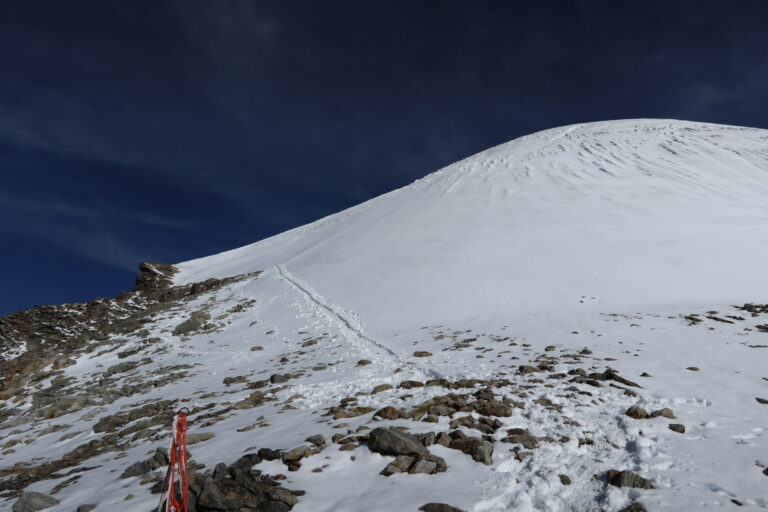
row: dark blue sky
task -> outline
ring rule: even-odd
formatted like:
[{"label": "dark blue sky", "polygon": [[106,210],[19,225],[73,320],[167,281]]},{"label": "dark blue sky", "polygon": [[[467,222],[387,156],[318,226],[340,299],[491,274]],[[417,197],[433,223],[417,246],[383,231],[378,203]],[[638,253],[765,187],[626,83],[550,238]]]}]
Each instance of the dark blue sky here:
[{"label": "dark blue sky", "polygon": [[91,299],[131,288],[139,260],[177,262],[240,246],[319,218],[408,183],[455,160],[527,133],[564,124],[619,118],[662,117],[768,127],[768,2],[732,1],[366,2],[182,0],[25,1],[0,3],[0,315],[37,304]]}]

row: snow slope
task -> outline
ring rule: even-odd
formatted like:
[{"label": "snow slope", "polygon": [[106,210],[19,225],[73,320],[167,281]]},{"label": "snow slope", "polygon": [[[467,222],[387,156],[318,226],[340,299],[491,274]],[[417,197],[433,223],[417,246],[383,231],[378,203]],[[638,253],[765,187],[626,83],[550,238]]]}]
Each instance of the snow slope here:
[{"label": "snow slope", "polygon": [[[533,134],[464,159],[406,187],[330,217],[243,248],[182,264],[178,282],[187,282],[281,265],[319,289],[327,299],[357,313],[373,333],[388,335],[396,330],[453,320],[494,320],[596,308],[633,309],[653,306],[732,302],[757,297],[768,285],[764,264],[768,257],[768,131],[678,121],[632,120],[576,125]],[[595,297],[586,306],[579,300],[583,296]]]},{"label": "snow slope", "polygon": [[[370,452],[364,444],[349,452],[334,443],[290,473],[279,460],[257,465],[267,474],[285,474],[287,488],[305,490],[294,512],[415,510],[428,501],[446,502],[468,511],[617,511],[632,501],[642,501],[649,511],[729,508],[768,509],[768,435],[768,407],[754,398],[768,398],[768,333],[756,328],[768,322],[768,313],[754,316],[732,305],[768,302],[768,131],[670,120],[624,120],[556,128],[524,137],[457,162],[408,186],[319,221],[239,249],[178,265],[177,285],[259,271],[261,276],[238,281],[156,317],[144,327],[153,338],[151,361],[117,376],[117,384],[136,382],[179,363],[192,368],[185,377],[160,388],[19,429],[0,429],[0,438],[16,441],[15,452],[4,452],[0,469],[39,457],[54,459],[97,436],[91,429],[99,418],[153,400],[172,400],[189,407],[224,407],[247,398],[253,389],[222,381],[239,375],[252,382],[278,372],[297,375],[282,386],[266,388],[276,400],[253,409],[228,411],[209,425],[201,415],[190,417],[192,432],[210,432],[216,437],[189,447],[195,461],[209,468],[261,447],[291,449],[313,434],[358,433],[377,426],[370,414],[336,421],[322,415],[345,398],[356,397],[359,406],[409,408],[448,391],[440,387],[398,388],[405,380],[510,379],[496,389],[525,405],[500,420],[505,428],[527,428],[535,436],[552,438],[524,457],[508,444],[495,442],[492,465],[482,465],[456,450],[434,445],[429,451],[446,459],[449,470],[437,475],[378,475],[391,458]],[[82,464],[101,467],[60,491],[54,512],[74,510],[81,503],[96,503],[96,511],[149,510],[157,499],[138,478],[118,479],[117,474],[168,442],[162,431],[119,453],[106,452]],[[82,357],[63,371],[81,386],[99,379],[113,365],[146,357],[140,335],[115,336],[120,351],[140,350],[126,359],[107,349]],[[606,383],[596,388],[561,376],[575,365],[598,373],[610,366],[641,386],[636,397]],[[596,478],[612,468],[632,470],[654,481],[654,490],[617,488]],[[191,312],[204,308],[216,322],[216,329],[180,337],[172,332]],[[629,406],[673,409],[677,419],[636,420],[623,415]],[[391,422],[416,432],[449,431],[448,418],[440,417],[437,424],[401,419]],[[520,374],[517,367],[553,358],[551,373]],[[65,476],[34,483],[27,489],[49,493]],[[27,435],[57,426],[73,436]],[[685,424],[685,434],[670,431],[668,423]],[[372,394],[372,388],[383,383],[395,388]],[[12,501],[0,499],[0,510],[9,510]],[[431,357],[413,357],[416,351],[430,351]],[[569,475],[572,485],[564,485],[558,475]],[[31,408],[29,400],[14,406]]]}]

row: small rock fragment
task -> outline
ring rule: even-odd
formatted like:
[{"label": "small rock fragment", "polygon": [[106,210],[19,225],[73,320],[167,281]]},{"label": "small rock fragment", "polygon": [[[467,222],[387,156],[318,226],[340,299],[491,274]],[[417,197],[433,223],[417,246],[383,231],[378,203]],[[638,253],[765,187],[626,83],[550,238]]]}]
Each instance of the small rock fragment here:
[{"label": "small rock fragment", "polygon": [[681,424],[669,424],[668,427],[671,430],[678,433],[685,433],[685,426]]}]

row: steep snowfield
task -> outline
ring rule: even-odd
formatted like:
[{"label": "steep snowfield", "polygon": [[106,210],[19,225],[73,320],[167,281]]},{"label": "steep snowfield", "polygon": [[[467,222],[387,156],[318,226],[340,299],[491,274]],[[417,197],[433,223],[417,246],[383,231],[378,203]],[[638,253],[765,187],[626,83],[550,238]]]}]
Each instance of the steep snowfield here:
[{"label": "steep snowfield", "polygon": [[[115,364],[151,356],[152,360],[118,375],[118,384],[140,381],[154,371],[180,364],[192,365],[184,377],[161,387],[26,427],[0,429],[0,437],[17,441],[14,452],[3,452],[0,469],[39,457],[54,459],[97,436],[92,427],[101,418],[152,400],[177,400],[178,406],[220,408],[243,401],[254,390],[242,386],[277,373],[295,375],[283,385],[264,388],[276,399],[255,408],[226,410],[210,424],[200,415],[190,417],[191,433],[210,432],[216,437],[190,447],[194,460],[208,468],[259,448],[292,449],[310,435],[360,434],[381,424],[405,426],[413,433],[449,431],[450,418],[440,416],[435,423],[402,419],[379,423],[368,414],[334,420],[322,415],[348,397],[357,397],[356,406],[410,408],[449,391],[440,386],[399,388],[405,380],[495,379],[493,390],[518,402],[511,416],[501,416],[490,466],[443,445],[429,448],[449,464],[446,473],[378,475],[393,458],[371,452],[363,442],[350,452],[333,443],[290,473],[281,461],[264,461],[256,467],[270,475],[286,474],[285,487],[304,490],[294,512],[415,510],[428,501],[448,503],[467,511],[618,511],[632,501],[643,502],[649,511],[735,508],[755,510],[768,509],[768,434],[768,407],[754,398],[768,398],[768,334],[756,327],[768,323],[768,314],[747,312],[731,306],[768,301],[768,131],[667,120],[628,120],[569,126],[533,134],[467,158],[405,187],[343,212],[246,247],[178,265],[177,285],[259,271],[261,276],[238,281],[153,318],[144,328],[157,340],[148,348],[140,335],[116,336],[121,351],[140,350],[126,359],[107,349],[82,357],[63,371],[81,385],[93,382]],[[117,479],[122,470],[167,443],[167,432],[161,430],[116,453],[105,452],[81,464],[96,468],[58,492],[55,512],[72,510],[82,503],[97,503],[96,511],[149,510],[157,498],[139,478]],[[609,380],[585,384],[563,374],[577,367],[596,373],[610,367],[643,388],[611,387]],[[606,484],[602,476],[610,469],[631,470],[653,481],[655,489],[620,488]],[[201,307],[210,313],[216,328],[179,337],[172,330]],[[501,440],[503,430],[519,427],[544,440],[527,454]],[[629,407],[672,408],[677,418],[632,419],[623,413]],[[27,489],[48,493],[67,476],[35,482]],[[29,435],[56,425],[76,434],[62,441],[61,434]],[[518,372],[518,365],[552,364],[544,373]],[[684,424],[685,434],[670,431],[668,423]],[[395,388],[371,394],[373,388],[383,383]],[[457,394],[478,392],[476,388],[451,388]],[[466,435],[479,436],[479,431],[463,425]],[[11,509],[11,499],[0,501],[1,510]],[[428,357],[414,357],[414,351],[430,351]],[[225,386],[224,377],[244,377]],[[30,400],[13,405],[30,409]]]}]

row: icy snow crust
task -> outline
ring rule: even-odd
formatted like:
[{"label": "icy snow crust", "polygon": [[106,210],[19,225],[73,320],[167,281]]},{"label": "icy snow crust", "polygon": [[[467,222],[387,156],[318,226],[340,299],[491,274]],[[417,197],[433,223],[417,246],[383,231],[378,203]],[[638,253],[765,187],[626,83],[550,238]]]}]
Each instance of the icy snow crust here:
[{"label": "icy snow crust", "polygon": [[[768,396],[768,335],[753,328],[768,317],[753,318],[730,305],[768,301],[768,131],[666,120],[630,120],[570,126],[530,135],[465,159],[404,188],[309,225],[239,249],[179,265],[176,285],[263,270],[258,278],[239,281],[158,317],[143,327],[159,340],[151,362],[119,376],[117,385],[147,378],[150,372],[178,364],[192,365],[184,379],[94,410],[87,409],[26,428],[0,430],[0,439],[18,442],[0,463],[3,468],[39,457],[52,460],[96,437],[91,428],[100,418],[151,400],[175,400],[191,409],[215,402],[212,411],[239,402],[253,392],[242,385],[223,386],[224,377],[245,376],[252,382],[279,372],[301,374],[284,385],[266,388],[277,398],[257,408],[232,411],[211,426],[192,416],[191,432],[211,432],[216,437],[190,447],[193,460],[209,468],[260,448],[292,449],[311,435],[355,431],[361,426],[403,425],[413,433],[450,430],[445,416],[437,424],[404,420],[370,424],[371,414],[328,422],[322,415],[343,398],[357,396],[359,406],[407,408],[449,391],[438,386],[369,394],[376,385],[437,378],[511,379],[530,392],[503,427],[526,427],[534,436],[569,437],[565,442],[544,442],[521,462],[505,443],[495,443],[492,465],[486,466],[455,450],[431,445],[430,452],[447,460],[448,471],[437,475],[378,475],[392,458],[370,452],[364,444],[349,452],[332,443],[292,473],[278,460],[257,465],[266,474],[286,474],[285,487],[305,490],[293,512],[415,510],[428,501],[444,502],[468,511],[616,511],[636,500],[652,511],[733,509],[736,498],[746,511],[768,509],[768,480],[759,464],[768,464],[767,407],[754,399]],[[110,451],[82,463],[94,468],[55,496],[62,502],[49,511],[68,512],[85,503],[98,503],[97,512],[149,511],[158,499],[139,478],[117,479],[126,466],[145,458],[168,441],[152,437],[118,454]],[[588,347],[592,352],[579,366],[595,372],[610,366],[643,387],[635,398],[607,385],[565,398],[563,381],[514,374],[517,368],[544,353],[562,357],[557,372],[571,369],[563,356]],[[120,361],[115,351],[99,351],[63,371],[86,384]],[[655,490],[615,488],[593,477],[610,469],[631,470],[654,481]],[[665,419],[633,420],[622,413],[630,406],[673,409],[686,434],[671,432]],[[180,338],[172,330],[199,308],[206,308],[218,328]],[[27,489],[47,493],[68,477],[36,482]],[[709,311],[746,318],[730,324],[707,318]],[[543,397],[563,407],[561,415],[534,403]],[[142,346],[142,339],[129,335],[118,350]],[[48,435],[34,434],[53,424],[72,426]],[[468,348],[453,350],[452,341],[477,338]],[[682,316],[697,313],[703,321],[694,326]],[[430,351],[433,357],[413,358],[414,350]],[[567,474],[574,483],[564,486],[557,475]],[[0,510],[9,510],[13,500],[0,500]],[[29,400],[14,407],[31,408]]]}]

